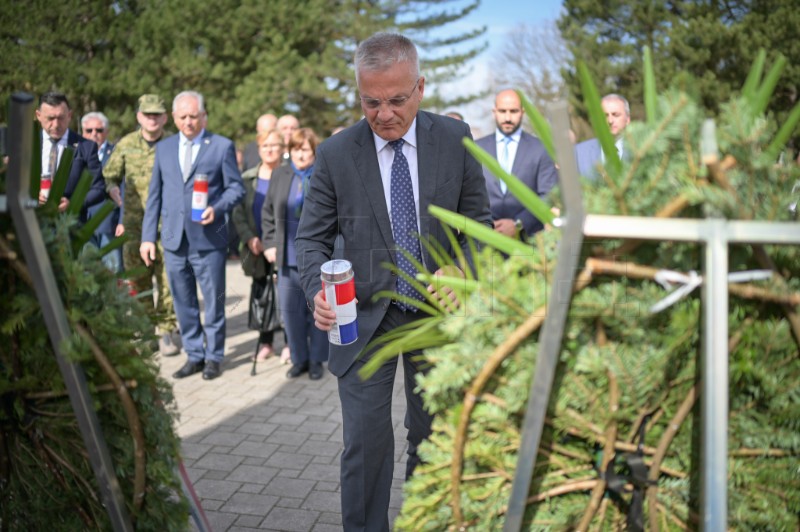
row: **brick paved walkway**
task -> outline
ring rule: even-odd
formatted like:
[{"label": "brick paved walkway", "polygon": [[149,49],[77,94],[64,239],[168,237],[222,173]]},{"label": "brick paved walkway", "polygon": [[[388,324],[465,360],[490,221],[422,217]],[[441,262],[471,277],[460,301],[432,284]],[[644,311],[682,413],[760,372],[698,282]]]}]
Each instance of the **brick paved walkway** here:
[{"label": "brick paved walkway", "polygon": [[[172,382],[180,416],[178,431],[182,444],[184,463],[214,531],[341,531],[339,468],[341,448],[341,415],[335,377],[326,371],[322,380],[312,381],[305,375],[290,381],[284,376],[289,366],[281,365],[276,356],[258,364],[256,376],[250,374],[257,333],[247,330],[247,301],[250,285],[237,263],[228,261],[226,306],[227,324],[226,355],[221,378],[206,382],[198,374],[179,381],[170,375],[185,362],[185,355],[161,358],[161,374]],[[396,515],[401,503],[402,480],[405,468],[406,432],[403,427],[404,405],[402,382],[399,378],[396,382],[393,415],[395,426],[396,450],[395,476],[390,507],[390,520]]]}]

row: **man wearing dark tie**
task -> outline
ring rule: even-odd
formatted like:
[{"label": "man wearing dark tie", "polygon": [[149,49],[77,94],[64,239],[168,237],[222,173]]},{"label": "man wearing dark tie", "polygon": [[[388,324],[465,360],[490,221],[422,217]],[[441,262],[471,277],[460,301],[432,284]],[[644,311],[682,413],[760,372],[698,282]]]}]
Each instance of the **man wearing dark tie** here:
[{"label": "man wearing dark tie", "polygon": [[[475,141],[479,146],[499,161],[504,170],[516,176],[540,197],[544,198],[557,183],[558,176],[554,163],[547,153],[541,141],[520,128],[524,115],[519,95],[513,90],[508,89],[499,92],[496,97],[493,113],[497,127],[496,132]],[[541,230],[544,225],[512,194],[508,193],[506,185],[485,167],[483,168],[495,231],[508,236],[523,238]]]},{"label": "man wearing dark tie", "polygon": [[[88,170],[92,178],[92,183],[83,203],[79,216],[79,222],[86,222],[88,208],[103,202],[106,196],[101,164],[98,158],[97,145],[92,141],[84,138],[69,129],[69,124],[72,118],[72,111],[66,96],[62,93],[50,92],[41,95],[35,115],[42,127],[42,174],[54,177],[65,150],[73,150],[74,154],[67,183],[62,197],[59,202],[59,211],[65,211],[84,171]],[[42,205],[48,199],[40,192],[39,201]]]},{"label": "man wearing dark tie", "polygon": [[[81,118],[81,131],[84,137],[96,143],[98,147],[98,158],[104,169],[116,145],[108,141],[109,133],[109,120],[103,112],[89,112]],[[119,222],[120,210],[118,206],[107,216],[96,229],[90,241],[94,245],[98,248],[102,248],[114,239],[116,227]],[[122,250],[118,248],[103,256],[103,261],[111,271],[119,273],[122,269]],[[88,208],[87,218],[91,219],[102,206],[101,203]]]},{"label": "man wearing dark tie", "polygon": [[[320,266],[333,256],[334,243],[340,235],[343,258],[353,263],[358,313],[358,340],[349,345],[330,345],[329,369],[337,378],[343,418],[344,448],[341,459],[341,502],[344,531],[389,531],[388,508],[393,473],[394,441],[391,412],[392,392],[398,358],[387,362],[366,382],[357,375],[371,353],[358,356],[369,342],[399,326],[426,316],[404,299],[373,298],[380,291],[394,291],[412,300],[420,297],[404,280],[381,264],[390,263],[412,276],[417,272],[402,251],[410,254],[430,272],[442,273],[432,257],[415,236],[433,239],[452,257],[456,253],[439,222],[427,214],[429,205],[436,205],[482,223],[491,224],[484,180],[479,163],[462,146],[461,139],[470,136],[466,123],[419,110],[426,79],[420,75],[417,51],[413,43],[402,35],[379,33],[360,43],[355,55],[356,77],[364,120],[333,136],[318,147],[314,173],[311,177],[296,239],[296,248],[303,287],[318,329],[329,331],[336,317],[320,289]],[[419,462],[417,447],[430,433],[431,418],[416,390],[416,375],[421,369],[418,351],[402,354],[406,392],[408,440],[407,478]],[[437,298],[452,298],[449,288],[427,288]],[[461,236],[460,247],[469,255],[468,246]]]},{"label": "man wearing dark tie", "polygon": [[[626,156],[623,143],[622,133],[630,122],[630,108],[629,103],[623,96],[616,94],[607,94],[601,100],[601,105],[611,132],[615,139],[615,146],[621,159]],[[605,158],[599,142],[595,137],[575,145],[574,149],[579,174],[589,179],[595,180],[598,175],[597,163],[605,163]]]},{"label": "man wearing dark tie", "polygon": [[[148,267],[156,258],[156,240],[159,236],[158,225],[161,220],[161,238],[167,275],[180,328],[183,347],[188,356],[187,362],[172,377],[183,378],[202,371],[204,380],[216,379],[221,373],[221,365],[224,355],[225,325],[225,266],[227,243],[226,216],[244,197],[245,191],[237,163],[234,144],[231,140],[204,130],[207,120],[202,94],[192,91],[186,91],[177,95],[173,102],[173,119],[180,133],[166,138],[156,145],[155,159],[142,226],[140,256]],[[194,208],[201,213],[199,221],[192,221],[194,188],[198,191],[207,188],[207,205],[204,209]],[[198,283],[203,294],[206,319],[201,323],[197,287]],[[206,176],[207,187],[201,185],[204,181],[198,176]]]}]

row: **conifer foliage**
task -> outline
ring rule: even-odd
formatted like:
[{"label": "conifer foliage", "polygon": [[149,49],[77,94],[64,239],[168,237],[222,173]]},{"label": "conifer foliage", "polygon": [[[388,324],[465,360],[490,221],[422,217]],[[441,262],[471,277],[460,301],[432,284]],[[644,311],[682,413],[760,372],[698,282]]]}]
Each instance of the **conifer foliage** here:
[{"label": "conifer foliage", "polygon": [[[169,383],[160,378],[152,350],[153,328],[142,306],[102,263],[99,251],[91,247],[80,252],[87,233],[77,229],[75,212],[57,213],[55,201],[37,209],[45,243],[72,334],[63,346],[70,360],[80,363],[86,375],[93,402],[129,513],[137,530],[184,530],[188,525],[188,508],[178,480],[179,440],[173,428],[177,413]],[[0,530],[111,530],[111,526],[56,359],[11,218],[7,213],[0,214],[0,340]],[[54,189],[63,188],[68,172],[69,153],[65,153],[60,170],[54,181]],[[5,173],[0,168],[0,181],[5,189]],[[77,190],[72,200],[80,206]],[[87,185],[91,178],[86,172],[83,177]],[[33,188],[38,194],[38,177]]]},{"label": "conifer foliage", "polygon": [[[699,396],[704,376],[699,370],[702,331],[699,289],[655,314],[649,309],[668,294],[654,277],[661,269],[686,274],[701,269],[702,248],[696,244],[661,241],[638,242],[602,240],[584,244],[548,414],[527,503],[524,527],[531,530],[699,529],[700,433]],[[500,530],[504,522],[521,439],[520,429],[539,346],[538,340],[556,261],[557,229],[540,233],[527,246],[432,208],[433,215],[487,244],[465,282],[448,279],[464,302],[456,313],[440,309],[424,323],[390,337],[373,365],[397,350],[422,348],[431,368],[419,381],[427,407],[435,414],[432,437],[418,449],[424,461],[406,485],[404,504],[395,526],[402,530]],[[781,61],[763,77],[763,53],[739,96],[722,105],[716,129],[720,157],[702,157],[699,140],[704,117],[700,104],[684,92],[669,89],[657,98],[651,85],[644,99],[649,113],[646,121],[630,123],[624,138],[628,155],[621,161],[610,155],[594,181],[584,181],[584,197],[589,213],[665,217],[790,221],[800,175],[798,166],[775,164],[781,147],[798,122],[779,127],[764,113]],[[771,279],[730,284],[729,322],[728,525],[735,530],[797,530],[800,525],[800,329],[800,251],[797,246],[731,246],[729,271],[769,269]],[[586,107],[600,111],[596,87],[583,93],[595,95]],[[498,169],[513,192],[519,181]],[[484,164],[491,162],[485,153],[472,149]],[[538,131],[547,145],[549,130]]]}]

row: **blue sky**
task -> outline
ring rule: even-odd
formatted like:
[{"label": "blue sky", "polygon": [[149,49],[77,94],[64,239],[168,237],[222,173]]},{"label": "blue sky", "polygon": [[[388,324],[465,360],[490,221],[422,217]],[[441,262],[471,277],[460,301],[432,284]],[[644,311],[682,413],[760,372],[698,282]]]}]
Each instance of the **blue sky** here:
[{"label": "blue sky", "polygon": [[[555,21],[561,14],[562,0],[482,0],[481,5],[467,17],[446,27],[443,31],[453,33],[470,30],[483,25],[487,26],[486,39],[489,43],[489,48],[471,62],[463,76],[458,82],[441,87],[441,91],[479,90],[488,87],[491,80],[490,64],[496,60],[503,47],[505,40],[512,29],[522,24],[535,26],[547,21]],[[488,134],[493,126],[491,111],[493,104],[493,97],[487,100],[476,102],[459,110],[474,129],[473,133]],[[448,10],[467,5],[470,0],[465,0],[446,6]]]}]

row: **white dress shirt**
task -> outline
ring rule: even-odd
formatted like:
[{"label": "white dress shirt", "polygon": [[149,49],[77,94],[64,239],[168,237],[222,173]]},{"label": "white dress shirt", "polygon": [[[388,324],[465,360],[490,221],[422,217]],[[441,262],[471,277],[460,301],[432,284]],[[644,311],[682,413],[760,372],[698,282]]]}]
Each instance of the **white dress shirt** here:
[{"label": "white dress shirt", "polygon": [[[417,150],[416,125],[416,118],[415,118],[406,134],[402,137],[405,141],[402,151],[408,162],[412,185],[417,217],[417,230],[420,231],[419,226],[420,215],[419,196],[419,180]],[[373,136],[375,144],[387,208],[391,221],[391,169],[395,153],[394,149],[389,145],[389,141],[383,139],[373,132]]]}]

